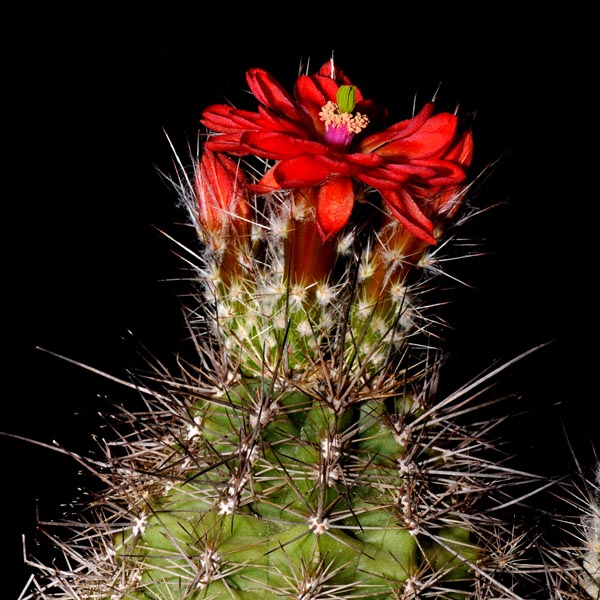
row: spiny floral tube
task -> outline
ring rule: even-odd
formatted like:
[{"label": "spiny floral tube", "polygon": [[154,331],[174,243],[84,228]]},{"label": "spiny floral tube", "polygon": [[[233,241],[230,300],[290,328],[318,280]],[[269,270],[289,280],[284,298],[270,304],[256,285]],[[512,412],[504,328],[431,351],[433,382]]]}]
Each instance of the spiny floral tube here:
[{"label": "spiny floral tube", "polygon": [[[221,104],[208,107],[200,118],[208,133],[190,169],[183,164],[171,182],[184,202],[200,241],[200,251],[188,248],[194,286],[187,315],[193,351],[175,375],[160,365],[124,384],[142,394],[148,410],[137,414],[124,410],[101,460],[89,460],[90,467],[106,484],[106,493],[89,503],[70,542],[57,542],[65,557],[63,565],[35,563],[41,574],[21,598],[82,598],[100,600],[276,600],[530,598],[550,580],[541,562],[530,557],[532,546],[512,515],[544,483],[535,477],[510,468],[489,437],[495,423],[475,416],[494,371],[446,396],[436,397],[440,360],[435,340],[441,326],[435,319],[437,256],[457,225],[468,188],[474,138],[456,114],[435,111],[431,101],[408,119],[387,126],[386,110],[363,98],[361,91],[330,60],[314,75],[299,75],[292,96],[266,71],[251,68],[246,78],[258,105],[256,113]],[[586,591],[595,585],[586,566]]]}]

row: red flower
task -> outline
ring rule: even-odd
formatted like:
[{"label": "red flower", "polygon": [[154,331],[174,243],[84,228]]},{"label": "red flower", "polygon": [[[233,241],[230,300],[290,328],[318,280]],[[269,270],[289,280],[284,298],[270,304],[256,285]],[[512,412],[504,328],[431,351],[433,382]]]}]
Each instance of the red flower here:
[{"label": "red flower", "polygon": [[222,104],[210,106],[202,113],[201,122],[215,134],[207,140],[206,148],[241,156],[250,154],[277,162],[253,188],[262,194],[281,189],[294,189],[319,186],[316,209],[316,222],[323,240],[329,239],[348,222],[354,205],[354,186],[358,181],[377,190],[395,218],[417,237],[428,243],[435,243],[430,207],[426,207],[426,200],[444,189],[459,185],[465,178],[465,169],[471,158],[457,149],[471,147],[471,134],[457,135],[458,121],[455,115],[448,113],[434,114],[433,102],[427,103],[418,114],[379,131],[369,132],[375,112],[375,105],[362,97],[360,91],[330,60],[314,76],[302,75],[295,81],[293,97],[268,73],[260,69],[250,69],[246,75],[248,84],[259,104],[257,113]]},{"label": "red flower", "polygon": [[215,242],[230,225],[239,229],[245,227],[245,223],[250,217],[250,207],[247,201],[247,183],[243,174],[236,163],[224,154],[216,153],[206,148],[197,167],[194,180],[199,223]]}]

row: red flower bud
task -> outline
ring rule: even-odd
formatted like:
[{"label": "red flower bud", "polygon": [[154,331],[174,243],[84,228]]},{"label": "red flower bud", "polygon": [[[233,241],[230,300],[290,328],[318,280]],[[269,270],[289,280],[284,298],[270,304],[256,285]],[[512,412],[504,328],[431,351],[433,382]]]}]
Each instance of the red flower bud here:
[{"label": "red flower bud", "polygon": [[196,170],[194,184],[198,210],[197,219],[203,230],[216,242],[220,236],[226,235],[228,229],[232,226],[240,233],[247,228],[247,222],[251,214],[247,198],[247,183],[244,175],[238,164],[224,154],[217,153],[205,148]]}]

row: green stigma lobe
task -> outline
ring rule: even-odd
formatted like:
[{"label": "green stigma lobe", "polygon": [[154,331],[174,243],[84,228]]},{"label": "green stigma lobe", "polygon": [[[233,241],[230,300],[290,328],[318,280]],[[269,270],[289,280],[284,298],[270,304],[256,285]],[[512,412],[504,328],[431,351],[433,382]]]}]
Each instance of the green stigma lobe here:
[{"label": "green stigma lobe", "polygon": [[351,85],[342,85],[338,90],[336,100],[340,113],[349,113],[353,111],[356,104],[356,87]]}]

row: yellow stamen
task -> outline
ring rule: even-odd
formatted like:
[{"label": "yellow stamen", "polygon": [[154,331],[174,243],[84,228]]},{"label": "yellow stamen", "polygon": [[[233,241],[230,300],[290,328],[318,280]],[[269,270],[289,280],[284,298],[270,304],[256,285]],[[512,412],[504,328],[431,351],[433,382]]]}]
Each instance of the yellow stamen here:
[{"label": "yellow stamen", "polygon": [[327,127],[332,127],[337,128],[345,126],[349,133],[357,134],[367,127],[369,123],[368,117],[358,112],[353,115],[347,112],[340,112],[338,105],[332,101],[328,101],[322,108],[319,114],[320,119],[324,122]]}]

